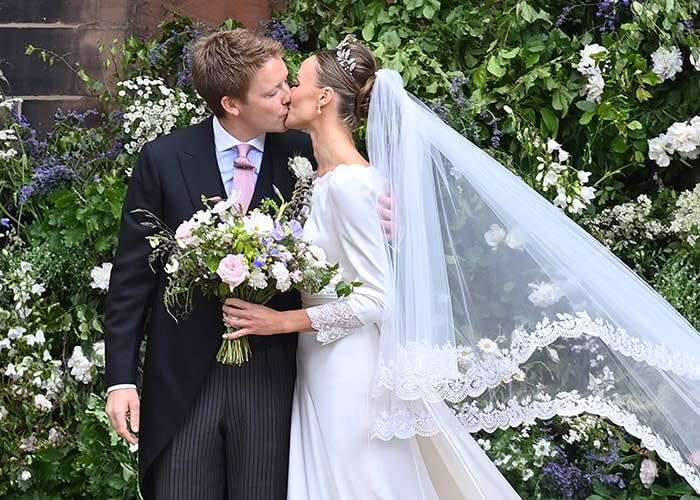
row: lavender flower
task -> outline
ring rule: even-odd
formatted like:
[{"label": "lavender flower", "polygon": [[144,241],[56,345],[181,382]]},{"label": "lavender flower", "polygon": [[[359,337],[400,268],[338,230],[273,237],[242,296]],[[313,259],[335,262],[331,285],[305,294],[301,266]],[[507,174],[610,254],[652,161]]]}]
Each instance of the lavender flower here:
[{"label": "lavender flower", "polygon": [[470,82],[469,77],[457,76],[452,79],[450,93],[456,105],[460,107],[466,105],[466,99],[463,92],[462,87]]},{"label": "lavender flower", "polygon": [[253,264],[254,268],[257,269],[261,269],[265,265],[268,256],[264,254],[260,255],[258,255],[254,257]]},{"label": "lavender flower", "polygon": [[[289,29],[285,23],[276,19],[269,21],[262,21],[259,24],[263,29],[265,35],[281,43],[288,50],[294,52],[299,52],[299,42],[304,42],[309,39],[305,31],[303,24],[296,24],[296,33]],[[287,23],[291,24],[293,21],[287,18]]]},{"label": "lavender flower", "polygon": [[301,224],[296,220],[290,220],[288,224],[294,238],[298,240],[302,238],[303,236],[303,228]]},{"label": "lavender flower", "polygon": [[285,232],[283,227],[279,222],[275,222],[274,226],[271,232],[270,231],[271,236],[276,240],[274,241],[281,241],[283,238],[284,240]]},{"label": "lavender flower", "polygon": [[88,117],[93,116],[99,116],[99,111],[93,108],[89,109],[82,113],[74,110],[65,110],[58,108],[54,116],[54,122],[56,123],[68,119],[72,119],[79,123],[83,123]]},{"label": "lavender flower", "polygon": [[24,206],[31,197],[38,195],[45,195],[50,193],[57,188],[67,184],[78,178],[77,173],[71,169],[59,164],[51,166],[45,165],[41,165],[35,168],[30,183],[20,188],[19,195],[19,204]]},{"label": "lavender flower", "polygon": [[598,29],[602,34],[614,30],[616,26],[615,21],[615,0],[601,0],[597,5],[596,17],[602,18],[604,24]]},{"label": "lavender flower", "polygon": [[438,98],[431,101],[431,108],[444,122],[449,123],[449,115],[443,98]]},{"label": "lavender flower", "polygon": [[4,227],[9,229],[11,226],[11,224],[9,218],[0,218],[0,225],[4,226]]},{"label": "lavender flower", "polygon": [[568,21],[572,11],[572,7],[571,6],[567,6],[562,9],[562,10],[560,14],[557,18],[555,22],[555,27],[560,27]]},{"label": "lavender flower", "polygon": [[490,143],[493,148],[497,148],[501,146],[500,145],[502,135],[502,131],[497,128],[494,128],[493,133],[490,139]]},{"label": "lavender flower", "polygon": [[543,467],[543,480],[549,485],[552,490],[560,495],[564,498],[570,499],[588,496],[584,493],[588,490],[592,481],[590,477],[577,467],[568,463],[562,464],[555,462],[551,462]]}]

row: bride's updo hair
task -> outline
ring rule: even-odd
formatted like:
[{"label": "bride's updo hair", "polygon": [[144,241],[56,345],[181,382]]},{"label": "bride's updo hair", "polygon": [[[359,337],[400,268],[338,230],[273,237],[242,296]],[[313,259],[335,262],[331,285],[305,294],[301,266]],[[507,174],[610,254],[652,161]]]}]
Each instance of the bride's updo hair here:
[{"label": "bride's updo hair", "polygon": [[359,127],[362,119],[368,116],[370,97],[378,66],[377,62],[370,50],[354,40],[346,44],[341,44],[342,48],[324,51],[316,55],[318,64],[317,69],[317,83],[319,87],[330,87],[334,89],[338,99],[338,112],[341,119],[353,130]]}]

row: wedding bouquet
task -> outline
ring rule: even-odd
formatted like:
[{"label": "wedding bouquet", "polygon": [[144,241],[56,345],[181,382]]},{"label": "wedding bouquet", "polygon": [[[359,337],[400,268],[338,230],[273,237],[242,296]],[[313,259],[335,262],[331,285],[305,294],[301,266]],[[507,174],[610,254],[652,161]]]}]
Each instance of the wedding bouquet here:
[{"label": "wedding bouquet", "polygon": [[[276,294],[294,289],[314,294],[327,287],[334,287],[338,296],[347,296],[358,283],[347,283],[342,281],[338,265],[327,262],[324,250],[303,238],[303,228],[295,213],[306,204],[298,201],[298,190],[307,183],[298,181],[293,200],[296,206],[285,202],[278,191],[279,203],[265,198],[260,207],[244,213],[236,204],[236,192],[226,201],[221,201],[210,207],[208,199],[202,198],[206,209],[199,211],[183,223],[173,232],[148,211],[136,210],[146,215],[147,219],[143,224],[155,230],[153,235],[147,237],[153,250],[149,258],[152,268],[155,261],[165,262],[164,270],[168,275],[164,296],[165,307],[174,318],[186,316],[192,309],[192,294],[195,289],[222,299],[237,298],[262,305]],[[240,365],[248,360],[251,352],[247,337],[232,339],[224,339],[216,360],[225,364]],[[227,332],[235,331],[235,327],[227,326]],[[291,159],[290,167],[295,168]]]}]

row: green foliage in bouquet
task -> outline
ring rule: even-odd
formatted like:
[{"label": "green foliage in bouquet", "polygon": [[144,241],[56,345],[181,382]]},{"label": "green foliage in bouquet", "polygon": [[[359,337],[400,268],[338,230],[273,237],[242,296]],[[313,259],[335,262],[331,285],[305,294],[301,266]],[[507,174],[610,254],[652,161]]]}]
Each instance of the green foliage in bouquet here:
[{"label": "green foliage in bouquet", "polygon": [[[206,208],[197,212],[173,232],[162,224],[152,213],[139,210],[134,212],[146,214],[143,224],[157,232],[147,238],[153,250],[149,259],[152,265],[166,263],[164,268],[168,276],[164,297],[166,309],[175,318],[186,316],[191,311],[193,295],[199,292],[222,299],[235,298],[263,305],[276,295],[293,289],[316,294],[328,286],[339,296],[349,295],[358,282],[349,283],[342,281],[338,265],[327,262],[324,250],[303,238],[303,227],[289,203],[277,192],[279,203],[269,198],[263,200],[260,207],[246,211],[236,204],[235,193],[228,199],[211,206],[206,198],[201,199]],[[224,339],[216,359],[223,364],[239,365],[248,361],[251,351],[247,337]],[[310,184],[312,175],[308,175],[305,182],[297,182],[297,190],[304,190],[304,184]],[[297,158],[290,160],[290,165],[302,162]],[[310,163],[306,159],[307,171],[312,174]],[[227,333],[236,330],[227,325]]]}]

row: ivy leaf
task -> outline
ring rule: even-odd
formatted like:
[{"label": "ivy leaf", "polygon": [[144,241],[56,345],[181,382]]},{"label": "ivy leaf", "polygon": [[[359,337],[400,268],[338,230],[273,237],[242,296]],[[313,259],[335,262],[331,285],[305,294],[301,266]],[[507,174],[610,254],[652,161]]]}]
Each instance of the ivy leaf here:
[{"label": "ivy leaf", "polygon": [[374,37],[375,29],[375,25],[373,21],[370,21],[363,27],[362,32],[362,36],[365,41],[371,41]]},{"label": "ivy leaf", "polygon": [[506,73],[505,69],[499,62],[496,56],[492,55],[489,59],[487,64],[487,68],[488,72],[499,78],[503,77]]},{"label": "ivy leaf", "polygon": [[615,152],[620,154],[624,153],[629,149],[629,145],[628,145],[624,136],[620,135],[617,135],[611,144],[611,149]]},{"label": "ivy leaf", "polygon": [[559,124],[559,120],[556,116],[549,108],[544,107],[540,109],[540,113],[547,130],[551,136],[556,137],[558,133]]},{"label": "ivy leaf", "polygon": [[589,124],[592,120],[595,113],[591,112],[585,112],[581,117],[579,120],[579,124],[584,125],[585,125]]},{"label": "ivy leaf", "polygon": [[646,90],[642,87],[638,87],[635,93],[636,99],[640,102],[644,102],[652,97],[652,94]]}]

